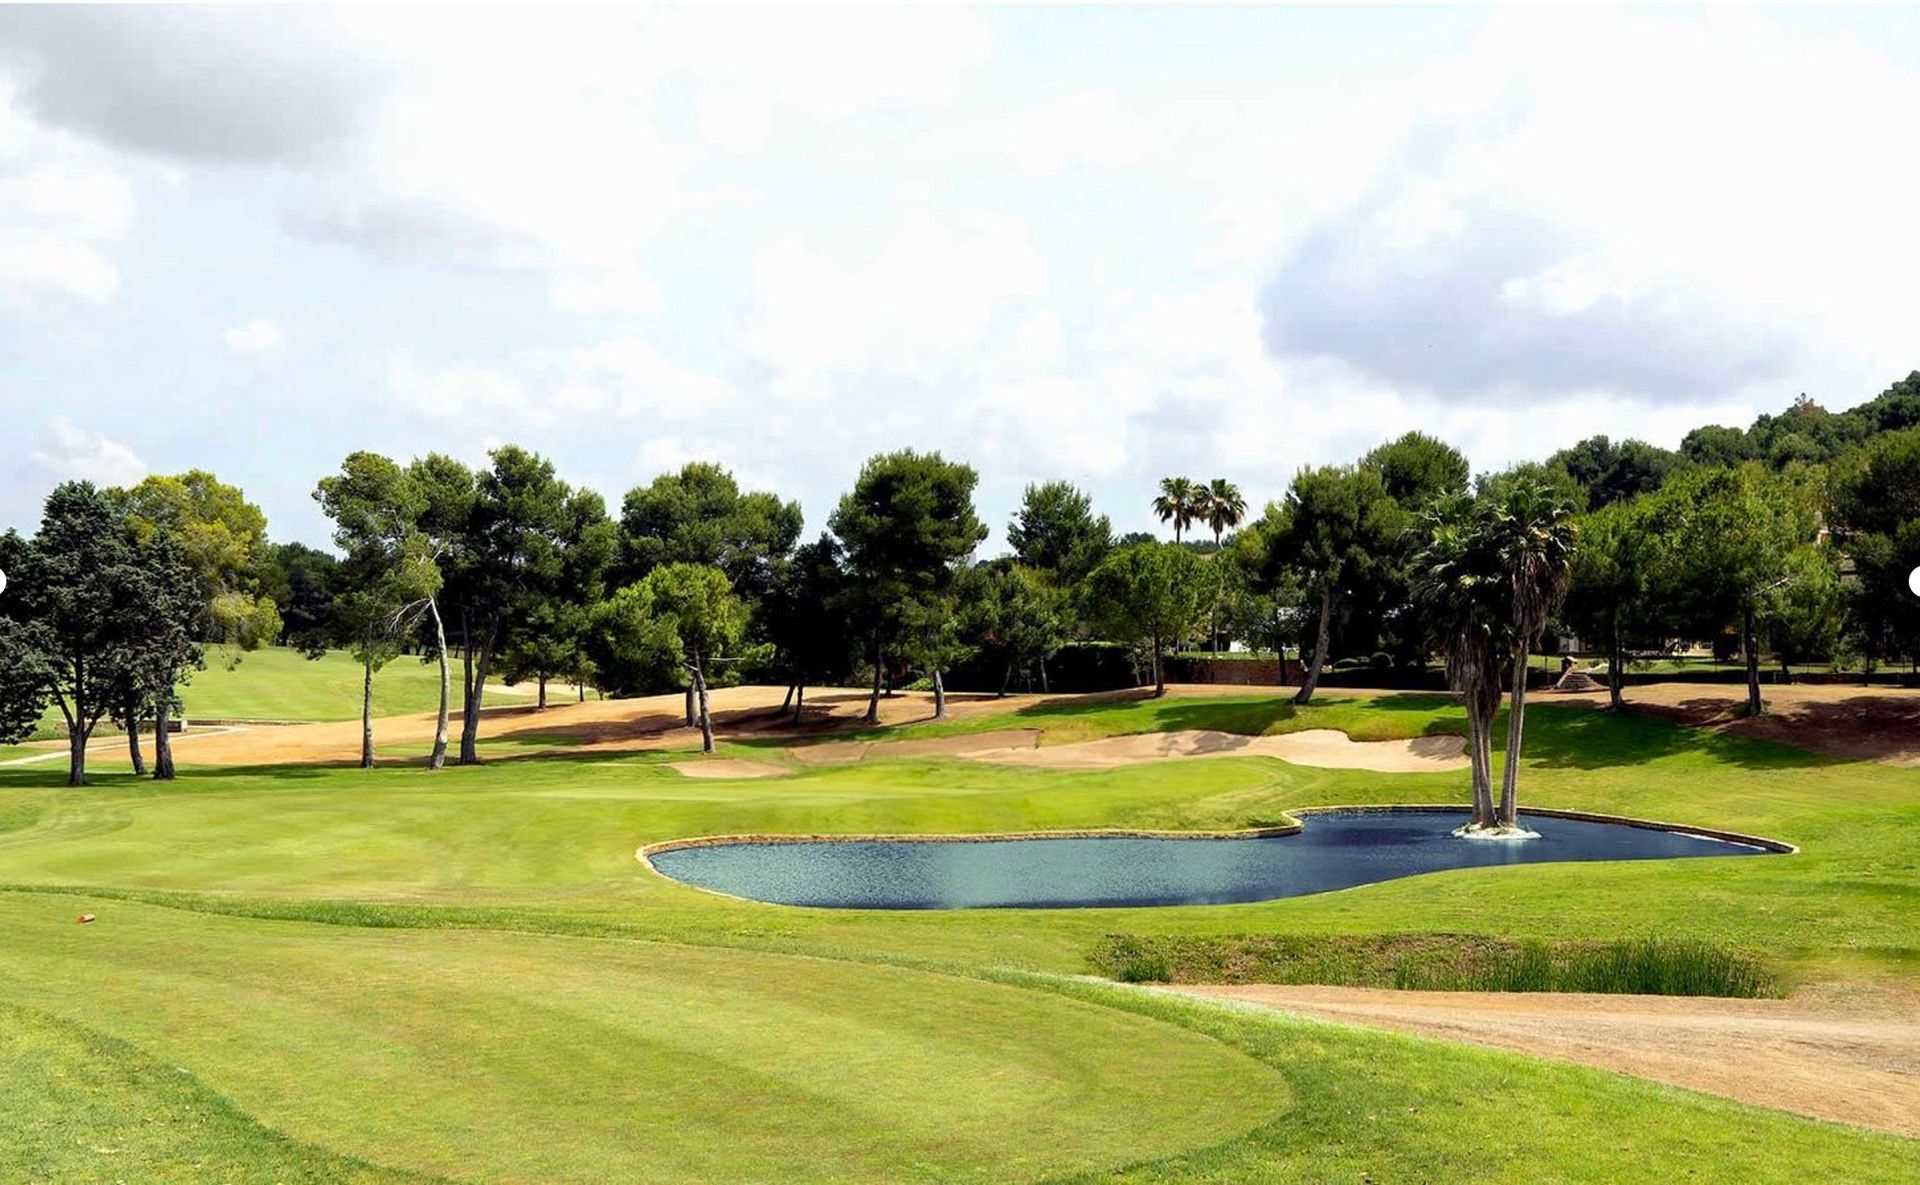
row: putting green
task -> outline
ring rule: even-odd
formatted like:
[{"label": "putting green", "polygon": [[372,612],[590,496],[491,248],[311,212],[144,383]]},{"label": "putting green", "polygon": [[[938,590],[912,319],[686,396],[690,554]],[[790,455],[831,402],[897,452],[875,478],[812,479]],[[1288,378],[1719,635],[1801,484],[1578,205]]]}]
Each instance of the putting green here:
[{"label": "putting green", "polygon": [[[1273,1119],[1290,1106],[1285,1082],[1250,1057],[1181,1027],[1053,994],[914,970],[727,949],[497,933],[362,929],[202,915],[134,904],[35,894],[0,894],[0,923],[12,950],[0,968],[0,996],[129,1042],[182,1069],[271,1130],[378,1165],[459,1178],[517,1181],[1005,1181],[1125,1165],[1220,1143]],[[98,910],[97,923],[75,925],[81,911]]]}]

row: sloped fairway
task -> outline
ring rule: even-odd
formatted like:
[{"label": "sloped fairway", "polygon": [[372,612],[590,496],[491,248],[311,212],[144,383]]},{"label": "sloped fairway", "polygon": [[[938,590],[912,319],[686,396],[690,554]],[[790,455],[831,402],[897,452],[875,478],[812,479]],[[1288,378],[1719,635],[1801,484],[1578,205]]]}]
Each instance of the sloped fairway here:
[{"label": "sloped fairway", "polygon": [[[1220,1142],[1270,1120],[1289,1104],[1284,1082],[1246,1055],[1176,1026],[1051,994],[928,972],[744,951],[494,933],[358,929],[220,917],[46,895],[9,894],[0,900],[0,926],[12,948],[0,971],[4,998],[110,1033],[189,1073],[270,1129],[375,1164],[461,1178],[524,1182],[1007,1181],[1153,1159]],[[29,1145],[68,1143],[58,1122],[27,1134]],[[73,924],[84,908],[102,910],[94,925]]]}]

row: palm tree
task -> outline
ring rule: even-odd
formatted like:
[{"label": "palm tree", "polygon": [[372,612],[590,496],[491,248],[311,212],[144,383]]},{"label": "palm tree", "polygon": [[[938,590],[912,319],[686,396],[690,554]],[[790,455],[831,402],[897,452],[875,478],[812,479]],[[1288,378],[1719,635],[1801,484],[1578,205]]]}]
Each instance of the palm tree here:
[{"label": "palm tree", "polygon": [[1201,515],[1213,531],[1218,550],[1224,530],[1237,527],[1243,519],[1247,508],[1245,499],[1235,484],[1217,477],[1198,491]]},{"label": "palm tree", "polygon": [[1517,783],[1522,744],[1528,658],[1531,646],[1539,641],[1549,617],[1563,599],[1569,586],[1577,531],[1572,521],[1573,506],[1548,486],[1531,478],[1520,478],[1496,494],[1487,519],[1493,542],[1511,589],[1510,643],[1513,684],[1498,822],[1501,827],[1517,827]]},{"label": "palm tree", "polygon": [[1206,487],[1184,477],[1162,478],[1159,495],[1152,502],[1152,508],[1162,522],[1172,522],[1176,545],[1180,542],[1184,531],[1193,523],[1203,510]]},{"label": "palm tree", "polygon": [[1411,562],[1415,601],[1445,659],[1449,685],[1461,695],[1467,714],[1474,813],[1468,831],[1491,830],[1497,825],[1491,785],[1490,729],[1503,697],[1500,664],[1505,645],[1510,584],[1501,569],[1483,506],[1463,492],[1444,495],[1431,504],[1421,520],[1426,542]]}]

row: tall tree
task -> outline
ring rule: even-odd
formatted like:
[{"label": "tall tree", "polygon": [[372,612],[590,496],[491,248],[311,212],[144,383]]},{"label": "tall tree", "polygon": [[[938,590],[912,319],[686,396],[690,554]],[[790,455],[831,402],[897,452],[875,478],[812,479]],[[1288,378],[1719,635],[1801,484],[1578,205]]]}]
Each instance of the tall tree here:
[{"label": "tall tree", "polygon": [[958,567],[969,558],[988,532],[978,517],[972,501],[977,476],[970,466],[944,460],[940,454],[904,450],[868,459],[853,489],[841,498],[829,525],[843,546],[851,578],[848,605],[868,633],[874,669],[867,721],[878,723],[880,687],[887,649],[909,612],[948,591]]},{"label": "tall tree", "polygon": [[1216,552],[1220,546],[1223,533],[1238,526],[1244,518],[1247,507],[1245,499],[1238,487],[1227,479],[1215,478],[1204,487],[1198,497],[1200,516],[1213,531]]},{"label": "tall tree", "polygon": [[423,631],[431,631],[428,640],[438,663],[439,691],[435,736],[428,759],[428,769],[438,771],[444,767],[449,740],[451,676],[446,617],[442,606],[455,603],[448,591],[449,579],[462,576],[477,495],[475,474],[462,463],[442,454],[430,453],[409,463],[405,475],[420,500],[416,527],[424,542],[424,551],[441,577],[439,591],[421,601]]},{"label": "tall tree", "polygon": [[1567,623],[1590,645],[1597,644],[1607,653],[1609,694],[1612,708],[1623,708],[1625,667],[1632,649],[1662,647],[1667,635],[1650,595],[1650,569],[1654,561],[1655,541],[1646,500],[1610,503],[1579,519],[1580,546],[1575,553],[1573,575],[1563,611]]},{"label": "tall tree", "polygon": [[129,685],[138,685],[152,666],[150,642],[156,624],[185,627],[183,621],[161,621],[155,616],[158,585],[148,564],[158,555],[182,553],[164,543],[145,554],[129,528],[122,505],[87,482],[67,482],[55,488],[45,502],[40,529],[30,541],[10,531],[0,544],[9,582],[0,597],[0,647],[10,667],[0,686],[6,700],[0,718],[17,738],[21,719],[37,718],[49,700],[59,707],[69,738],[69,786],[85,786],[86,747],[100,721],[124,703]]},{"label": "tall tree", "polygon": [[333,593],[333,581],[339,561],[331,553],[296,542],[271,545],[263,551],[272,557],[270,563],[260,566],[262,592],[274,599],[282,624],[281,641],[298,647],[303,636],[324,629]]},{"label": "tall tree", "polygon": [[1546,463],[1565,470],[1585,491],[1585,500],[1579,509],[1594,510],[1656,491],[1683,461],[1679,454],[1633,439],[1615,442],[1605,435],[1596,435],[1551,455]]},{"label": "tall tree", "polygon": [[1412,562],[1416,606],[1445,659],[1449,684],[1461,697],[1467,716],[1473,807],[1468,832],[1488,832],[1499,826],[1492,788],[1491,733],[1504,694],[1500,669],[1510,625],[1511,583],[1487,522],[1486,503],[1458,490],[1437,497],[1423,514],[1419,531],[1423,543]]},{"label": "tall tree", "polygon": [[747,608],[734,594],[724,572],[712,565],[670,563],[656,568],[640,581],[627,586],[593,612],[593,629],[602,636],[601,647],[621,661],[656,667],[663,659],[683,666],[694,688],[703,752],[715,751],[708,691],[708,673],[715,662],[726,659],[743,638]]},{"label": "tall tree", "polygon": [[1508,483],[1491,502],[1487,518],[1500,564],[1509,584],[1511,612],[1509,639],[1513,685],[1498,822],[1504,828],[1517,828],[1517,788],[1523,740],[1529,654],[1566,592],[1571,574],[1576,535],[1570,503],[1546,485],[1527,478]]},{"label": "tall tree", "polygon": [[1328,658],[1332,623],[1345,594],[1398,554],[1410,516],[1389,494],[1378,469],[1357,466],[1301,469],[1290,486],[1284,503],[1285,535],[1276,541],[1303,588],[1318,602],[1315,646],[1294,702],[1309,703],[1315,691],[1321,671]]},{"label": "tall tree", "polygon": [[1071,614],[1065,590],[1032,569],[1016,564],[998,564],[975,570],[963,607],[961,628],[968,641],[984,657],[1001,665],[1001,678],[998,695],[1006,696],[1014,671],[1043,664],[1065,643]]},{"label": "tall tree", "polygon": [[1759,688],[1759,613],[1764,596],[1790,579],[1793,552],[1814,541],[1817,527],[1815,492],[1804,478],[1775,474],[1753,462],[1736,469],[1698,469],[1674,476],[1650,504],[1660,545],[1655,571],[1658,595],[1695,637],[1712,635],[1731,625],[1739,631],[1747,673],[1747,712],[1756,716],[1765,711]]},{"label": "tall tree", "polygon": [[1418,513],[1429,503],[1442,495],[1467,490],[1471,475],[1469,462],[1457,449],[1434,437],[1415,431],[1411,431],[1376,447],[1362,458],[1360,465],[1378,472],[1389,495],[1409,512]]},{"label": "tall tree", "polygon": [[[1920,601],[1907,590],[1908,573],[1920,566],[1920,426],[1882,434],[1833,466],[1830,476],[1831,524],[1835,539],[1854,563],[1856,577],[1849,598],[1848,631],[1861,649],[1868,672],[1877,661],[1901,650],[1913,657],[1920,651]],[[1914,400],[1920,402],[1920,373],[1907,381]],[[1890,391],[1882,400],[1903,396],[1901,392]]]},{"label": "tall tree", "polygon": [[1207,586],[1203,571],[1205,562],[1183,547],[1159,542],[1149,542],[1118,549],[1089,576],[1084,591],[1089,619],[1111,638],[1128,640],[1149,655],[1156,696],[1165,695],[1164,652],[1167,644],[1188,634],[1198,621]]},{"label": "tall tree", "polygon": [[[199,583],[200,599],[190,637],[225,643],[245,652],[277,641],[283,628],[276,604],[260,587],[261,562],[268,547],[265,515],[238,487],[219,481],[212,473],[195,469],[179,475],[155,475],[111,496],[121,505],[136,542],[144,544],[156,533],[165,532],[177,539]],[[154,778],[167,781],[173,777],[169,715],[171,692],[159,698],[156,714]],[[185,674],[184,668],[174,673],[174,683]]]},{"label": "tall tree", "polygon": [[1113,545],[1113,534],[1109,517],[1094,514],[1089,496],[1066,481],[1054,481],[1026,486],[1020,507],[1006,529],[1008,544],[1018,561],[1030,569],[1047,575],[1064,588],[1073,588],[1102,560]]},{"label": "tall tree", "polygon": [[462,645],[462,721],[459,764],[478,763],[477,742],[484,688],[503,643],[510,639],[528,611],[563,588],[568,572],[568,549],[586,544],[581,532],[596,527],[594,516],[581,508],[583,496],[598,504],[598,498],[577,492],[556,476],[552,462],[517,446],[505,445],[490,452],[490,465],[475,476],[470,507],[452,554],[447,586],[458,607]]},{"label": "tall tree", "polygon": [[817,541],[798,547],[763,604],[764,632],[775,647],[776,662],[789,683],[789,699],[795,722],[801,720],[806,686],[841,677],[851,668],[858,644],[849,628],[847,616],[838,608],[844,603],[847,583],[838,542],[824,533]]},{"label": "tall tree", "polygon": [[656,567],[672,562],[715,565],[725,572],[737,595],[757,603],[776,582],[779,566],[793,551],[804,523],[799,504],[765,492],[742,492],[730,471],[709,462],[693,462],[626,493],[619,522],[620,552],[614,577],[624,583],[639,579]]},{"label": "tall tree", "polygon": [[1172,524],[1176,544],[1180,542],[1184,533],[1200,515],[1205,487],[1191,479],[1183,477],[1168,477],[1161,480],[1158,493],[1152,502],[1152,508],[1159,520]]},{"label": "tall tree", "polygon": [[[362,451],[344,458],[340,473],[321,479],[313,495],[335,526],[333,540],[346,557],[333,574],[336,592],[327,633],[308,636],[305,647],[315,657],[328,642],[344,645],[363,666],[361,768],[373,767],[372,691],[375,673],[400,651],[400,634],[411,617],[438,616],[437,598],[444,582],[432,541],[419,526],[429,501],[411,473],[383,455]],[[430,766],[437,769],[444,760],[448,668],[443,648],[441,655],[441,718]]]}]

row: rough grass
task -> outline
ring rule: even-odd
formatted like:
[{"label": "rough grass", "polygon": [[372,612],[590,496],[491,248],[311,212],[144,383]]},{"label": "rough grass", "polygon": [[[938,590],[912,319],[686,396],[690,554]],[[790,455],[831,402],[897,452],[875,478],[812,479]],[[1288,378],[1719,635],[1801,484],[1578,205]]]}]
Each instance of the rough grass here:
[{"label": "rough grass", "polygon": [[1707,942],[1657,938],[1621,939],[1611,941],[1508,939],[1456,934],[1341,935],[1155,936],[1116,934],[1103,938],[1089,953],[1089,966],[1098,974],[1124,982],[1308,984],[1447,991],[1575,992],[1759,998],[1785,995],[1781,973],[1758,953]]}]

